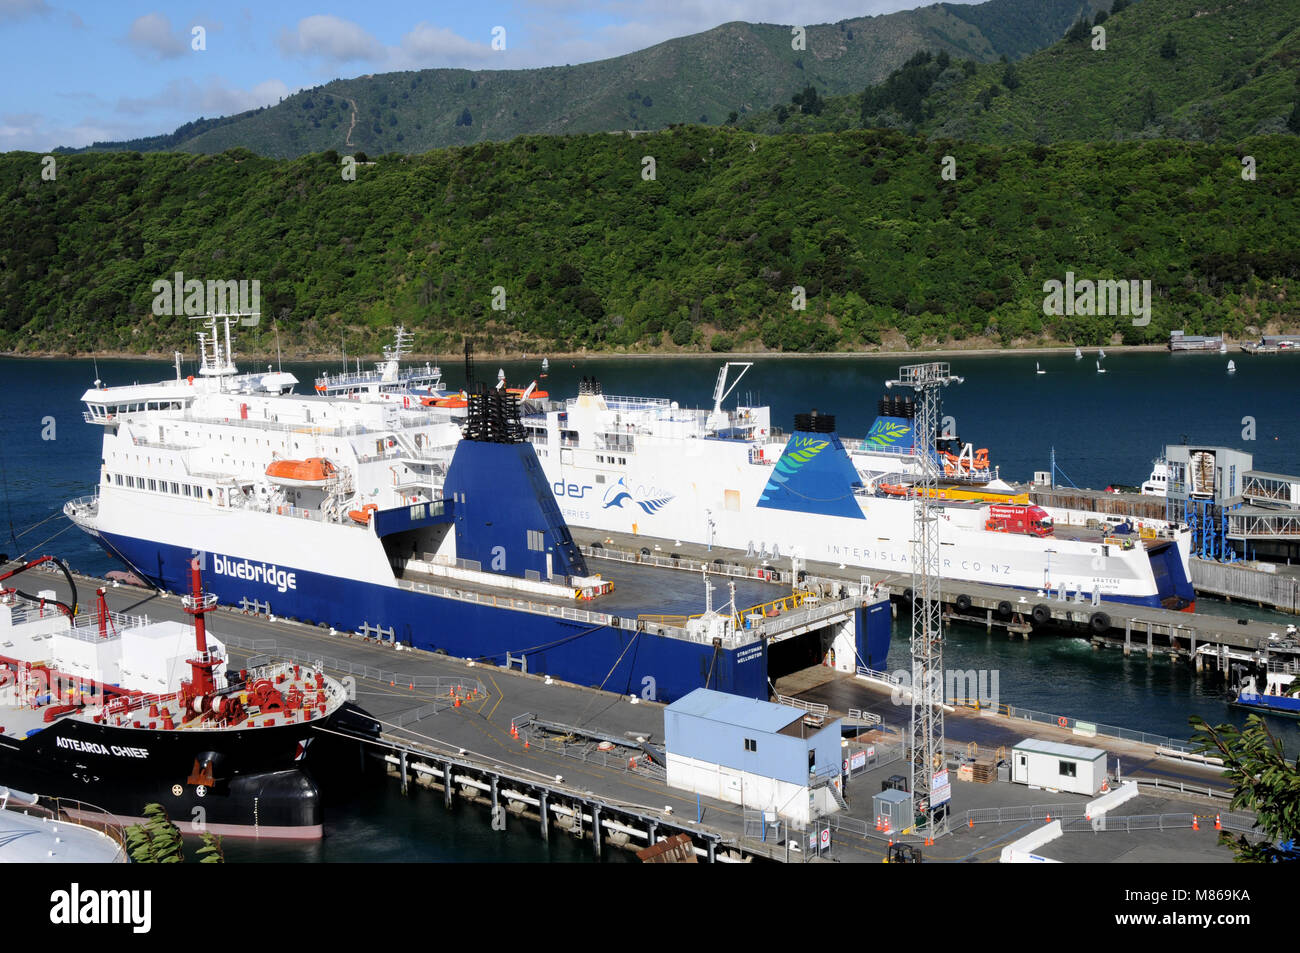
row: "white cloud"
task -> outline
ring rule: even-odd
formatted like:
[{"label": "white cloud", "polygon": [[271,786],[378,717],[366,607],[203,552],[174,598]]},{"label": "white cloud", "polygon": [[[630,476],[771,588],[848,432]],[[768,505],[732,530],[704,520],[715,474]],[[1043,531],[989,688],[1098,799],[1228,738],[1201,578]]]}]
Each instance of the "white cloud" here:
[{"label": "white cloud", "polygon": [[352,63],[366,63],[375,71],[465,66],[502,65],[499,60],[493,61],[494,54],[486,36],[484,42],[473,42],[446,28],[422,21],[403,36],[397,45],[386,45],[357,23],[331,15],[315,15],[300,20],[295,28],[281,31],[277,41],[282,52],[293,57],[319,60],[330,66]]},{"label": "white cloud", "polygon": [[34,16],[43,16],[53,12],[51,7],[42,0],[0,0],[0,23],[22,20]]},{"label": "white cloud", "polygon": [[63,124],[52,123],[44,116],[29,113],[0,115],[0,152],[18,150],[46,153],[58,146],[79,147],[97,142],[136,138],[157,133],[156,122],[123,122],[105,121],[101,115],[89,116],[78,122]]},{"label": "white cloud", "polygon": [[143,56],[160,60],[181,56],[189,50],[188,36],[184,38],[173,30],[170,20],[164,13],[151,12],[136,19],[132,24],[126,38],[126,43]]},{"label": "white cloud", "polygon": [[389,48],[387,58],[390,69],[418,69],[422,68],[484,65],[495,53],[488,43],[475,43],[445,28],[434,26],[426,22],[421,22],[403,36],[399,47]]},{"label": "white cloud", "polygon": [[229,85],[220,77],[210,76],[202,84],[188,77],[170,81],[161,91],[151,96],[138,98],[126,97],[119,99],[114,107],[116,113],[129,116],[157,114],[166,111],[183,113],[191,118],[224,116],[274,104],[291,93],[289,87],[280,79],[268,79],[248,89]]},{"label": "white cloud", "polygon": [[[584,63],[634,52],[676,38],[706,31],[725,23],[734,21],[805,26],[891,13],[916,7],[925,0],[810,0],[793,6],[788,0],[660,0],[649,7],[641,0],[531,0],[528,11],[517,24],[504,21],[511,42],[506,53],[483,65],[507,68],[520,68]],[[980,0],[952,0],[961,3]]]},{"label": "white cloud", "polygon": [[322,59],[334,63],[343,63],[351,61],[375,61],[384,59],[386,50],[383,44],[357,23],[331,15],[313,15],[299,21],[295,29],[283,29],[278,40],[279,46],[286,55]]}]

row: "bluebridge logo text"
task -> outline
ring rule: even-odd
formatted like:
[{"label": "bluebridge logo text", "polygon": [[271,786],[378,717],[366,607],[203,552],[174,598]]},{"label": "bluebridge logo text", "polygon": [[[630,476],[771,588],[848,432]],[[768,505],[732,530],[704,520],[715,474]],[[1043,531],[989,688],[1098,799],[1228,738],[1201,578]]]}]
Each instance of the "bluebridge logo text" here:
[{"label": "bluebridge logo text", "polygon": [[216,573],[233,578],[258,582],[274,586],[281,594],[291,589],[296,590],[296,573],[283,570],[272,564],[256,563],[213,555],[213,568]]}]

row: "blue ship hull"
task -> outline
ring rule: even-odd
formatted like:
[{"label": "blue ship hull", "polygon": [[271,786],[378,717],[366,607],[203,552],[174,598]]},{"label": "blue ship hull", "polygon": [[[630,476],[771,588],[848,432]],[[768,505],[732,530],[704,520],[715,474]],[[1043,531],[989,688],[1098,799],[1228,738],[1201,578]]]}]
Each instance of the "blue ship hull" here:
[{"label": "blue ship hull", "polygon": [[1300,718],[1300,697],[1273,695],[1262,695],[1242,692],[1232,704],[1234,707],[1256,710],[1271,714],[1280,715],[1293,718]]},{"label": "blue ship hull", "polygon": [[[281,566],[281,570],[294,573],[296,586],[283,592],[273,583],[206,572],[205,587],[225,605],[239,605],[245,599],[268,603],[275,615],[356,631],[365,623],[393,629],[395,640],[411,647],[505,666],[507,656],[527,658],[527,672],[659,702],[672,702],[701,686],[761,700],[768,699],[768,644],[758,641],[730,649],[664,636],[455,599]],[[108,553],[127,562],[134,572],[158,587],[173,592],[186,592],[192,550],[123,535],[102,533],[97,536]],[[890,641],[890,610],[885,600],[855,611],[855,641],[859,657],[867,667],[884,668]],[[241,562],[245,558],[208,552],[209,562],[219,557]]]}]

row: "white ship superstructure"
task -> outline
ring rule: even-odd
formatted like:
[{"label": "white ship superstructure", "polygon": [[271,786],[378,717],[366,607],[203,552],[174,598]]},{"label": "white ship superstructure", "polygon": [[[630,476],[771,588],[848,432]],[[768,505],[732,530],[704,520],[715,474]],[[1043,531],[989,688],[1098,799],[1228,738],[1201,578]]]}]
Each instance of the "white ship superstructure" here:
[{"label": "white ship superstructure", "polygon": [[[811,414],[788,436],[772,426],[769,407],[723,406],[727,368],[722,369],[711,410],[691,410],[667,399],[605,395],[597,382],[585,380],[577,397],[525,417],[523,422],[566,520],[572,525],[835,563],[875,571],[911,572],[912,500],[885,492],[877,479],[895,459],[903,476],[909,455],[863,441],[845,445],[834,432],[833,418]],[[941,510],[941,569],[946,579],[990,583],[1032,590],[1057,589],[1134,603],[1187,606],[1193,598],[1188,576],[1186,531],[1168,530],[1156,540],[1086,539],[1007,531],[1005,521],[992,521],[989,503],[948,499]],[[988,475],[987,459],[964,451],[944,459],[963,468],[968,481],[977,469]]]},{"label": "white ship superstructure", "polygon": [[204,359],[198,376],[177,377],[157,383],[93,388],[83,395],[86,421],[105,428],[98,494],[68,503],[66,513],[114,553],[116,538],[142,539],[173,546],[256,558],[263,574],[301,563],[305,553],[320,549],[325,564],[347,576],[394,583],[389,560],[375,535],[365,530],[374,511],[436,501],[452,448],[459,441],[461,412],[390,402],[293,394],[297,379],[288,373],[239,374],[214,333],[201,349]]}]

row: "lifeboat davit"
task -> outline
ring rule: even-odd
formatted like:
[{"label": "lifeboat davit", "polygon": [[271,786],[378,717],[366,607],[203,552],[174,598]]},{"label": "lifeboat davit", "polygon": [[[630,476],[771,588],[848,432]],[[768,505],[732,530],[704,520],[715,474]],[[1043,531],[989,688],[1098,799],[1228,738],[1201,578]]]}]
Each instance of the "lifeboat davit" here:
[{"label": "lifeboat davit", "polygon": [[349,511],[349,517],[355,522],[361,525],[368,525],[372,513],[378,510],[377,504],[369,503],[364,505],[360,510],[353,510]]},{"label": "lifeboat davit", "polygon": [[290,486],[308,487],[325,485],[335,479],[337,474],[337,467],[325,458],[309,458],[305,460],[276,460],[267,466],[266,475],[269,480],[278,484]]}]

